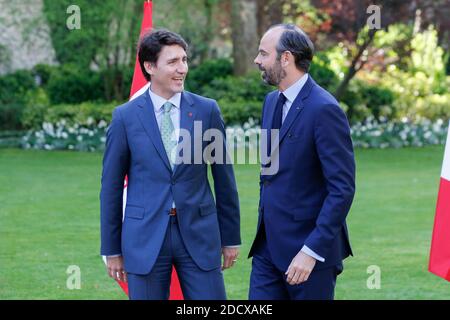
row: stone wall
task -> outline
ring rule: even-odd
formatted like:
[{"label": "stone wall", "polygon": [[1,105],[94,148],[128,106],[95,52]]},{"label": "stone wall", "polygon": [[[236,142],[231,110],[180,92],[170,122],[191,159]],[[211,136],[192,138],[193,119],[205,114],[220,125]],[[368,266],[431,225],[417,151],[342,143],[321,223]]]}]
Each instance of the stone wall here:
[{"label": "stone wall", "polygon": [[43,13],[43,0],[0,0],[0,74],[9,73],[19,69],[31,69],[37,64],[41,63],[48,64],[56,64],[55,52],[51,40],[48,26]]}]

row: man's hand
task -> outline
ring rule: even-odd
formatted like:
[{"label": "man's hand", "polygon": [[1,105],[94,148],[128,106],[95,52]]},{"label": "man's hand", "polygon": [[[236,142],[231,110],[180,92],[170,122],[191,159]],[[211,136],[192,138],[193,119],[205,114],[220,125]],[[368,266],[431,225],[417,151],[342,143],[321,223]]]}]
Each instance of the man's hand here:
[{"label": "man's hand", "polygon": [[123,258],[122,256],[119,256],[115,257],[108,257],[106,258],[107,262],[107,267],[108,275],[116,280],[120,281],[127,282],[127,275],[124,269],[123,262]]},{"label": "man's hand", "polygon": [[308,280],[309,276],[313,269],[316,263],[316,259],[312,257],[301,251],[294,257],[286,272],[287,277],[286,281],[291,285],[295,285],[300,284]]},{"label": "man's hand", "polygon": [[231,248],[223,247],[222,249],[223,261],[222,270],[232,267],[237,260],[238,254],[239,256],[239,248]]}]

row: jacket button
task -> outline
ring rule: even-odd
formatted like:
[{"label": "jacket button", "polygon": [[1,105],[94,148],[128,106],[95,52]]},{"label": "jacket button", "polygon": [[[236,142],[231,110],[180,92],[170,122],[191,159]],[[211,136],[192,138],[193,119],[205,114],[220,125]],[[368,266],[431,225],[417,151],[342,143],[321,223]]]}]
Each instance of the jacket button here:
[{"label": "jacket button", "polygon": [[266,186],[270,185],[270,182],[269,181],[265,181],[264,184]]}]

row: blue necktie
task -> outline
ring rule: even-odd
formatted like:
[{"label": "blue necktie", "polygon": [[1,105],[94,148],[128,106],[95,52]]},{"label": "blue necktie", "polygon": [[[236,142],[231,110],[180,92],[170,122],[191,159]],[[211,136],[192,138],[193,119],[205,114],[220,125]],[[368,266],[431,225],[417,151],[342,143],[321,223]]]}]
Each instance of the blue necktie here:
[{"label": "blue necktie", "polygon": [[[283,106],[286,102],[286,98],[284,94],[280,93],[278,97],[274,112],[271,129],[280,129],[282,125],[282,120]],[[271,145],[270,132],[268,132],[268,137],[267,142],[268,146],[267,150],[268,152],[268,156],[270,156],[271,152]]]}]

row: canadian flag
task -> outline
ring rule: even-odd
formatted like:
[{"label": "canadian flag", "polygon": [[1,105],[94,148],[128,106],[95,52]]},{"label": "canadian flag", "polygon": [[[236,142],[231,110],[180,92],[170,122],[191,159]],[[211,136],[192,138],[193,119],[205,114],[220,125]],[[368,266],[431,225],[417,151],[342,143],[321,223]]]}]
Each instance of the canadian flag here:
[{"label": "canadian flag", "polygon": [[[130,93],[130,101],[137,97],[143,93],[149,88],[150,84],[145,78],[141,70],[137,56],[136,54],[136,59],[133,78]],[[144,4],[144,11],[142,25],[141,24],[140,38],[146,32],[152,28],[152,2],[147,0]],[[182,300],[183,296],[177,275],[175,270],[173,267],[172,275],[170,293],[170,300]],[[125,210],[127,195],[127,176],[124,183],[123,204],[123,211]],[[128,295],[128,288],[127,283],[121,281],[117,281],[125,293]],[[104,260],[106,264],[105,256]]]},{"label": "canadian flag", "polygon": [[429,271],[449,281],[450,281],[450,124],[448,132],[441,176],[434,225],[433,233],[432,237],[429,264]]}]

